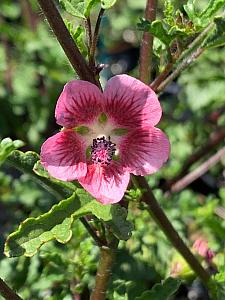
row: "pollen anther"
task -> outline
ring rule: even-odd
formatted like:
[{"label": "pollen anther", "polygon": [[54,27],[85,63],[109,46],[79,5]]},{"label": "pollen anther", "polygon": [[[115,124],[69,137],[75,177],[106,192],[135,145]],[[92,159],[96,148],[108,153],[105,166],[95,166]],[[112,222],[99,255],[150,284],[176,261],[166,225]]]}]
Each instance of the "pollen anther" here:
[{"label": "pollen anther", "polygon": [[116,150],[116,144],[111,142],[110,137],[109,135],[108,140],[107,140],[104,136],[99,138],[93,139],[93,144],[91,147],[91,158],[92,162],[99,164],[105,165],[109,165]]}]

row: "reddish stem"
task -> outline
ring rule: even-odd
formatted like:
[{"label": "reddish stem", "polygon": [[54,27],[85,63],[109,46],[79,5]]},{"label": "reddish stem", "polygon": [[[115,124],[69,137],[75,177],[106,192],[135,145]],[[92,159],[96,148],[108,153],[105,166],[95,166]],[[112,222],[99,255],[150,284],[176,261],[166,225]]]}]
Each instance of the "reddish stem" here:
[{"label": "reddish stem", "polygon": [[41,7],[48,21],[64,51],[76,72],[81,79],[94,83],[98,86],[99,84],[95,77],[93,73],[90,69],[85,60],[81,54],[77,46],[74,42],[71,36],[64,23],[62,18],[53,1],[51,0],[45,1],[47,0],[38,0],[39,4]]},{"label": "reddish stem", "polygon": [[7,300],[22,300],[22,298],[13,291],[0,277],[0,294]]},{"label": "reddish stem", "polygon": [[[141,46],[140,55],[140,65],[139,70],[140,76],[139,76],[142,81],[147,84],[149,83],[151,79],[152,63],[152,57],[153,39],[153,35],[148,32],[144,32]],[[151,21],[155,20],[156,14],[156,10],[157,0],[148,0],[146,6],[145,15],[145,19]]]}]

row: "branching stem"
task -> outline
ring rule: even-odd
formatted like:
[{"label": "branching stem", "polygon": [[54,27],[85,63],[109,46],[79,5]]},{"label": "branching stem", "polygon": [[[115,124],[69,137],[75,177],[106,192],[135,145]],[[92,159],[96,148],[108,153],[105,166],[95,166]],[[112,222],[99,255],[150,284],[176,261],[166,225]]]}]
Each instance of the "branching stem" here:
[{"label": "branching stem", "polygon": [[174,67],[174,69],[171,74],[167,77],[167,76],[174,66],[170,63],[166,66],[163,72],[154,80],[150,86],[157,92],[162,92],[167,85],[171,82],[185,69],[200,55],[202,54],[204,50],[201,46],[204,40],[208,35],[210,31],[214,28],[215,24],[214,23],[210,23],[191,43],[187,46],[187,50],[182,53]]}]

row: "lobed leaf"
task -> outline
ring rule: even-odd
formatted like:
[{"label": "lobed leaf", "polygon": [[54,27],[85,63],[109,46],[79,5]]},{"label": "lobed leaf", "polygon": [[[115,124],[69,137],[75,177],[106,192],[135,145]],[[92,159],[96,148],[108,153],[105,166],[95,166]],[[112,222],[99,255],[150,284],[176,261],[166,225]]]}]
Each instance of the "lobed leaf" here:
[{"label": "lobed leaf", "polygon": [[25,145],[24,144],[22,141],[18,140],[13,141],[9,138],[4,138],[0,143],[0,165],[4,162],[9,155],[15,150]]},{"label": "lobed leaf", "polygon": [[111,206],[109,205],[105,206],[99,203],[91,197],[88,193],[71,182],[64,182],[51,177],[41,164],[39,160],[39,155],[34,152],[28,152],[24,153],[20,151],[16,150],[9,157],[7,161],[22,171],[29,174],[48,190],[52,193],[57,195],[60,200],[63,197],[70,197],[61,201],[48,212],[36,218],[29,218],[20,224],[18,229],[8,237],[5,247],[5,254],[10,257],[15,256],[33,256],[42,245],[47,242],[54,239],[62,243],[67,243],[70,239],[72,234],[71,227],[74,221],[78,218],[85,215],[92,214],[98,218],[103,220],[107,223],[111,230],[118,238],[126,240],[131,236],[131,232],[133,228],[132,224],[126,220],[127,214],[126,209],[116,205]]},{"label": "lobed leaf", "polygon": [[80,217],[89,214],[93,214],[97,217],[105,221],[109,221],[112,217],[110,212],[111,206],[104,206],[91,198],[86,192],[79,188],[72,196],[67,199],[60,201],[58,204],[54,205],[50,211],[36,218],[29,218],[22,222],[18,229],[16,231],[9,235],[5,245],[5,253],[7,257],[12,257],[24,255],[29,257],[33,256],[42,245],[47,242],[54,239],[61,243],[67,243],[70,239],[72,235],[71,227],[74,221]]},{"label": "lobed leaf", "polygon": [[154,300],[158,299],[163,300],[168,300],[178,289],[181,283],[182,282],[178,279],[174,279],[176,278],[168,277],[164,282],[156,284],[153,287],[150,291],[146,291],[140,296],[135,298],[135,300]]}]

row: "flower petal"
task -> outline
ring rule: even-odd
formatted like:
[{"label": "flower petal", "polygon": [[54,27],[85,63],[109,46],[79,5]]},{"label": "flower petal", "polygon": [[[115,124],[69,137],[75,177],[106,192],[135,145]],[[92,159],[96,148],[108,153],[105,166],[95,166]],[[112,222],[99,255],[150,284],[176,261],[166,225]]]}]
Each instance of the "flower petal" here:
[{"label": "flower petal", "polygon": [[88,169],[86,177],[78,179],[81,185],[94,197],[103,204],[110,204],[119,202],[122,198],[125,192],[129,182],[130,176],[128,172],[122,172],[119,167],[114,162],[109,166],[103,167],[99,165],[95,164],[88,165]]},{"label": "flower petal", "polygon": [[64,130],[47,139],[44,143],[41,148],[41,162],[43,166],[47,169],[50,175],[58,179],[66,181],[71,181],[81,177],[85,176],[87,172],[86,156],[85,149],[85,145],[80,140],[75,132],[71,130]]},{"label": "flower petal", "polygon": [[170,145],[169,141],[167,137],[160,129],[153,127],[148,126],[143,128],[137,128],[136,130],[132,130],[128,135],[121,140],[119,147],[119,153],[122,165],[127,168],[128,171],[136,175],[144,175],[151,174],[155,172],[160,169],[162,165],[166,162],[169,156],[170,150]]},{"label": "flower petal", "polygon": [[139,125],[148,125],[153,126],[157,124],[161,118],[162,112],[161,106],[155,93],[150,87],[146,85],[142,82],[134,78],[127,75],[118,75],[113,77],[107,82],[104,93],[105,103],[105,112],[113,119],[115,123],[122,127],[128,127],[135,128]]},{"label": "flower petal", "polygon": [[86,81],[78,80],[73,80],[66,84],[57,102],[55,114],[56,120],[58,124],[65,127],[70,128],[83,124],[87,124],[89,123],[102,112],[103,95],[97,86],[93,84]]}]

